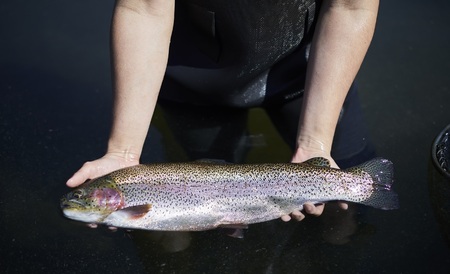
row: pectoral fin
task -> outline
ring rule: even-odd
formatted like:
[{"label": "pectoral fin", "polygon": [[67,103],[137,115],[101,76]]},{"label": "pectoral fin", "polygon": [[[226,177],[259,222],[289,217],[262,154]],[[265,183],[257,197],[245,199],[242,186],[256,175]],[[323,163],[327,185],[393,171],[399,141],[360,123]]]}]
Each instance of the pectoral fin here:
[{"label": "pectoral fin", "polygon": [[125,218],[132,219],[138,219],[142,217],[146,214],[151,210],[152,206],[151,204],[143,204],[145,205],[140,205],[129,207],[116,211],[115,214],[121,215]]}]

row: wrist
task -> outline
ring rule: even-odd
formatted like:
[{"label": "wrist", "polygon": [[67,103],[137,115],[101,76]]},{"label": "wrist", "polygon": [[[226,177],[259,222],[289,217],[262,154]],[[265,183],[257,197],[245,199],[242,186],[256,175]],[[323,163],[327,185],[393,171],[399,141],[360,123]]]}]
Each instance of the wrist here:
[{"label": "wrist", "polygon": [[322,157],[330,159],[331,157],[330,150],[331,152],[331,145],[319,140],[314,138],[310,136],[300,135],[297,140],[297,147],[292,158],[292,162],[302,162],[315,157]]},{"label": "wrist", "polygon": [[136,146],[130,145],[119,145],[115,143],[116,142],[110,140],[108,143],[108,146],[106,154],[114,157],[119,158],[127,162],[139,162],[140,157],[141,153],[141,149]]},{"label": "wrist", "polygon": [[310,138],[305,139],[299,138],[297,149],[296,149],[291,161],[293,163],[300,163],[315,157],[320,157],[328,159],[332,168],[339,168],[339,167],[331,156],[331,145],[327,145],[327,143],[320,141],[316,139]]}]

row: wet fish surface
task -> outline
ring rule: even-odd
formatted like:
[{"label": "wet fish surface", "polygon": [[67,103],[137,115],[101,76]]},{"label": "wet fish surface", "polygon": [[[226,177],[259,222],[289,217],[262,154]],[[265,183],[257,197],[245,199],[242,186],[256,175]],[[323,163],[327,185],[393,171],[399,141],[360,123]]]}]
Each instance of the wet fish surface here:
[{"label": "wet fish surface", "polygon": [[239,164],[229,164],[217,161],[199,161],[184,163],[159,163],[135,166],[119,170],[87,182],[62,197],[60,203],[62,211],[67,218],[84,222],[133,229],[176,231],[195,231],[212,229],[222,226],[244,225],[272,220],[302,208],[305,202],[319,203],[336,200],[358,203],[386,210],[399,208],[398,196],[391,188],[393,181],[393,164],[388,159],[376,158],[361,165],[343,170],[331,168],[328,160],[321,158],[314,158],[303,163]]}]

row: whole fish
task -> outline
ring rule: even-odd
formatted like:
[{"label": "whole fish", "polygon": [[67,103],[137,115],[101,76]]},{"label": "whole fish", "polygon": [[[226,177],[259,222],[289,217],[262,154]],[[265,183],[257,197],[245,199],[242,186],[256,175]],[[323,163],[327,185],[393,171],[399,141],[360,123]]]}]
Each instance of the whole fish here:
[{"label": "whole fish", "polygon": [[305,202],[319,203],[334,200],[339,200],[358,203],[382,209],[398,209],[398,197],[391,189],[393,178],[393,164],[388,160],[377,158],[358,166],[344,170],[330,168],[329,161],[323,158],[314,158],[303,163],[245,164],[231,164],[215,161],[200,161],[185,163],[160,163],[134,166],[116,171],[87,182],[61,198],[61,207],[65,216],[71,219],[89,223],[104,224],[110,226],[137,229],[175,231],[193,231],[213,229],[222,226],[236,226],[262,222],[278,218],[302,207]]}]

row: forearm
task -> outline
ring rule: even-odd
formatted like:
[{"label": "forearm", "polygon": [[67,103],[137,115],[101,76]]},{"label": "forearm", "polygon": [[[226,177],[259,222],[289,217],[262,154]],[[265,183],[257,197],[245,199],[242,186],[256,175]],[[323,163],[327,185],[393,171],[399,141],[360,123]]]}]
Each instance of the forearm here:
[{"label": "forearm", "polygon": [[160,1],[117,1],[112,24],[112,38],[111,42],[112,52],[112,63],[115,99],[112,129],[108,145],[108,153],[121,154],[127,157],[139,157],[148,131],[166,67],[171,33],[173,25],[174,1],[168,0]]},{"label": "forearm", "polygon": [[378,8],[378,0],[357,0],[355,1],[324,1],[321,8],[320,18],[315,31],[310,53],[302,111],[300,119],[297,143],[298,148],[294,156],[294,161],[309,156],[304,154],[319,152],[330,153],[335,129],[342,106],[348,91],[360,67],[373,36]]}]

